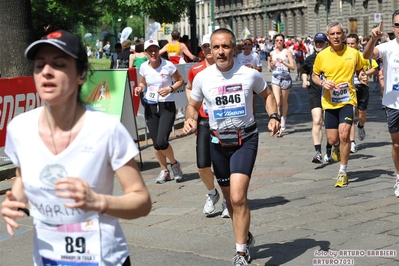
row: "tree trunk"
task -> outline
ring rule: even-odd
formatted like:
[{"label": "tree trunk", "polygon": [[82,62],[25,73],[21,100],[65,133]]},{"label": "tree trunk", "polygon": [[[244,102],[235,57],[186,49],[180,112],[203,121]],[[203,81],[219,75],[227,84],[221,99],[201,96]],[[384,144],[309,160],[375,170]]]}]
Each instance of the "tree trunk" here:
[{"label": "tree trunk", "polygon": [[24,56],[24,52],[27,47],[33,40],[33,35],[31,13],[31,4],[30,0],[20,0],[16,1],[6,0],[0,0],[0,34],[1,38],[0,53],[0,67],[1,77],[10,77],[30,75],[32,74],[32,70],[31,65]]}]

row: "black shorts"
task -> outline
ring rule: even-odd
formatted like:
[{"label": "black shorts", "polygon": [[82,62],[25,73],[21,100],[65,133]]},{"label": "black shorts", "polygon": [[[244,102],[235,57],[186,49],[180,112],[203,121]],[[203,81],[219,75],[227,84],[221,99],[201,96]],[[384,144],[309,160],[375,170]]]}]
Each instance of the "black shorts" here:
[{"label": "black shorts", "polygon": [[344,123],[351,125],[352,125],[354,116],[354,106],[349,104],[340,108],[334,109],[326,109],[325,112],[325,120],[324,118],[325,129],[338,129],[339,124]]},{"label": "black shorts", "polygon": [[308,102],[310,109],[311,110],[315,108],[320,108],[322,107],[321,102],[321,97],[310,97],[309,99],[308,97]]},{"label": "black shorts", "polygon": [[356,92],[358,105],[358,109],[362,111],[368,110],[367,109],[367,108],[369,100],[369,87],[363,84],[360,84],[355,86],[356,88]]},{"label": "black shorts", "polygon": [[296,64],[300,64],[301,66],[304,65],[305,60],[303,59],[295,59]]},{"label": "black shorts", "polygon": [[387,118],[388,130],[390,134],[393,134],[399,132],[399,110],[386,107],[385,110]]},{"label": "black shorts", "polygon": [[211,133],[209,126],[209,118],[204,118],[199,116],[198,119],[197,133],[196,144],[196,154],[197,168],[201,169],[211,167],[210,145]]},{"label": "black shorts", "polygon": [[236,147],[226,148],[222,147],[219,143],[211,143],[210,148],[213,167],[214,171],[217,181],[220,186],[230,186],[230,175],[236,173],[247,175],[250,179],[256,159],[258,147],[259,132],[256,132],[251,134],[247,137],[242,140],[242,145]]}]

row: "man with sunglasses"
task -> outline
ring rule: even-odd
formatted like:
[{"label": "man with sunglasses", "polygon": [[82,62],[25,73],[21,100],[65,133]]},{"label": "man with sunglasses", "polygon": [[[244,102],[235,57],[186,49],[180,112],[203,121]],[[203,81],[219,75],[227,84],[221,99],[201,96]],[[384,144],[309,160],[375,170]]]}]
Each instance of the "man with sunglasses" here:
[{"label": "man with sunglasses", "polygon": [[262,73],[262,64],[261,59],[257,53],[252,50],[253,46],[252,38],[248,38],[244,40],[243,47],[243,52],[239,54],[238,53],[237,59],[240,63],[246,66],[257,70]]},{"label": "man with sunglasses", "polygon": [[[243,52],[238,54],[237,59],[241,64],[246,66],[250,68],[256,69],[257,71],[262,72],[262,62],[260,57],[257,53],[253,51],[253,46],[254,48],[253,40],[250,38],[248,38],[244,40],[243,45]],[[256,93],[253,93],[253,113],[255,116],[256,110]]]},{"label": "man with sunglasses", "polygon": [[399,96],[399,10],[393,11],[392,20],[392,30],[395,37],[394,39],[379,45],[375,47],[376,42],[383,36],[383,22],[381,21],[378,26],[371,31],[371,38],[364,50],[363,56],[368,59],[372,58],[374,59],[381,58],[383,62],[384,90],[382,102],[386,112],[388,128],[393,143],[392,150],[392,156],[396,171],[395,196],[399,198],[399,100],[398,102]]},{"label": "man with sunglasses", "polygon": [[[315,150],[315,153],[312,159],[312,163],[322,163],[323,159],[321,150],[321,146],[323,135],[322,128],[323,116],[322,103],[321,105],[322,88],[313,82],[309,77],[312,74],[314,61],[318,53],[325,49],[329,45],[327,37],[325,34],[320,32],[314,36],[315,52],[306,58],[305,62],[303,66],[302,79],[303,80],[302,87],[308,90],[308,102],[311,112],[313,122],[312,131],[312,137]],[[332,162],[331,153],[331,145],[327,143],[326,150],[326,154],[324,158],[325,162]]]}]

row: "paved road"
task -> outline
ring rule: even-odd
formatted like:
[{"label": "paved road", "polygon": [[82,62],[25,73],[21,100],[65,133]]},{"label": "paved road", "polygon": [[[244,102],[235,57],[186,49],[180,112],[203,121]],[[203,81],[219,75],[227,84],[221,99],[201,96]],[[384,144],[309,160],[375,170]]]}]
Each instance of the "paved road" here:
[{"label": "paved road", "polygon": [[[385,122],[385,116],[377,93],[371,91],[371,96],[366,127],[367,137],[363,142],[358,141],[359,151],[355,154],[351,154],[348,169],[350,185],[345,188],[334,188],[334,182],[339,167],[338,163],[317,165],[310,162],[314,152],[311,137],[311,118],[307,102],[307,93],[295,81],[289,99],[290,106],[286,134],[281,138],[271,138],[267,130],[267,118],[258,101],[257,116],[260,132],[259,152],[249,190],[249,203],[251,210],[251,230],[256,238],[256,245],[251,251],[254,265],[291,265],[295,266],[320,265],[359,265],[363,266],[380,265],[399,265],[398,255],[399,243],[399,214],[398,199],[393,196],[394,169],[391,157],[391,143]],[[217,205],[217,211],[214,216],[206,218],[202,213],[206,191],[198,176],[195,163],[195,135],[174,138],[171,142],[177,158],[181,163],[185,174],[183,182],[177,183],[173,181],[160,185],[154,183],[159,170],[152,148],[144,148],[142,152],[143,166],[142,174],[151,193],[154,209],[149,216],[133,221],[121,221],[130,248],[133,265],[230,265],[235,246],[230,219],[221,218],[221,201]],[[20,220],[21,228],[16,237],[8,238],[3,220],[0,223],[0,265],[31,265],[32,233],[31,217]],[[7,180],[0,183],[0,190],[5,190],[13,184]],[[386,251],[385,257],[370,252],[374,250]],[[121,187],[116,183],[115,194],[121,193]],[[263,73],[266,80],[270,81],[270,73]],[[175,133],[182,134],[178,124]],[[323,139],[323,153],[326,144]],[[0,196],[1,202],[5,196]]]}]

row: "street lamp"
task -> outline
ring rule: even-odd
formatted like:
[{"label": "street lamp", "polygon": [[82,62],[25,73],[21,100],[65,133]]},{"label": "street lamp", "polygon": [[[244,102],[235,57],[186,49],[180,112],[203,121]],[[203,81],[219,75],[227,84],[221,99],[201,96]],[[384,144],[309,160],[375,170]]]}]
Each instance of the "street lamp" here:
[{"label": "street lamp", "polygon": [[328,6],[329,0],[325,0],[326,12],[326,27],[328,24],[328,19],[329,7]]},{"label": "street lamp", "polygon": [[213,33],[215,29],[215,24],[214,20],[215,22],[214,5],[215,5],[214,0],[211,0],[211,29]]},{"label": "street lamp", "polygon": [[265,33],[268,37],[269,32],[268,31],[268,24],[267,9],[267,0],[263,0],[264,2],[264,21]]},{"label": "street lamp", "polygon": [[231,29],[234,34],[234,11],[233,4],[234,0],[231,0]]}]

